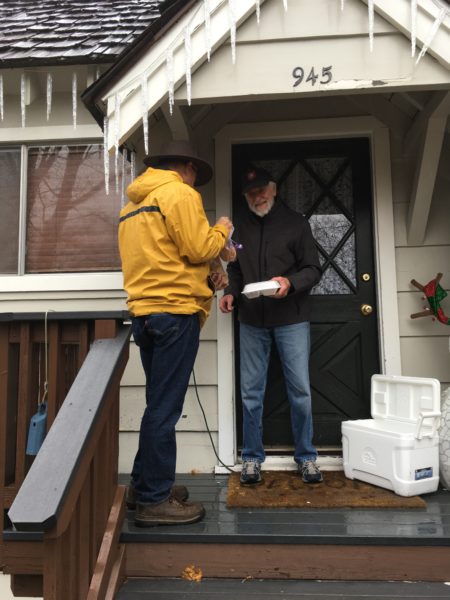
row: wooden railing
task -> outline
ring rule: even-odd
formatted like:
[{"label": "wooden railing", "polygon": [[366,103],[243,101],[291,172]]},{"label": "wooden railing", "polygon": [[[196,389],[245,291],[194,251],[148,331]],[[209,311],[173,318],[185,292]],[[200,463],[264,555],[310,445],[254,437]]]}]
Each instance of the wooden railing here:
[{"label": "wooden railing", "polygon": [[[37,397],[38,381],[42,380],[36,361],[36,348],[32,349],[33,343],[43,344],[43,323],[35,324],[22,318],[18,327],[0,327],[0,349],[1,444],[3,508],[16,531],[35,538],[30,556],[22,541],[6,541],[4,548],[4,569],[20,582],[14,593],[37,593],[40,584],[44,600],[111,598],[120,580],[124,553],[118,542],[124,507],[124,488],[117,485],[119,406],[120,382],[128,357],[130,327],[115,321],[88,320],[85,313],[81,322],[61,323],[48,314],[47,348],[49,357],[48,378],[48,409],[49,431],[39,452],[30,467],[24,451],[27,425],[35,407],[28,406],[27,399]],[[21,345],[14,348],[15,336]]]}]

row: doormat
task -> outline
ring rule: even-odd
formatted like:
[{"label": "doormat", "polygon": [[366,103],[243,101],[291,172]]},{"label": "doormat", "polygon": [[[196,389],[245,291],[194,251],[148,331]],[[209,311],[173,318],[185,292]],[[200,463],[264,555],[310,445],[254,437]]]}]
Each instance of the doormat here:
[{"label": "doormat", "polygon": [[313,484],[305,484],[296,471],[262,471],[263,483],[255,486],[241,486],[239,482],[240,473],[232,473],[228,480],[227,508],[380,508],[384,509],[405,508],[426,508],[426,503],[420,496],[404,497],[400,496],[389,490],[356,480],[351,480],[346,478],[343,471],[323,471],[323,483]]}]

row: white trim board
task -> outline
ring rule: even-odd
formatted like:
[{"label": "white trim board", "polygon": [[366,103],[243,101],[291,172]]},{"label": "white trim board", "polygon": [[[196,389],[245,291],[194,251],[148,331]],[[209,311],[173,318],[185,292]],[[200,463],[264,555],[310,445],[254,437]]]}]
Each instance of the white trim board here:
[{"label": "white trim board", "polygon": [[[379,335],[381,372],[385,374],[401,374],[401,363],[396,275],[393,206],[392,198],[389,131],[382,123],[372,117],[324,119],[297,121],[254,123],[245,123],[225,126],[215,137],[215,186],[217,215],[232,214],[232,188],[231,155],[232,145],[241,143],[325,139],[366,136],[370,139],[372,159],[373,210],[377,298],[379,314]],[[230,316],[217,311],[218,353],[218,454],[226,465],[235,465],[237,461],[234,386],[234,342]]]},{"label": "white trim board", "polygon": [[[374,11],[383,17],[391,24],[403,33],[409,39],[411,39],[411,5],[410,0],[374,0]],[[417,6],[416,37],[417,43],[416,56],[417,56],[428,36],[439,10],[438,6],[433,2],[429,0],[418,0]],[[450,27],[450,20],[448,15],[432,40],[427,53],[432,56],[441,64],[448,69],[450,68],[450,46],[448,36]],[[361,0],[367,5],[369,0]]]},{"label": "white trim board", "polygon": [[2,293],[7,292],[14,292],[23,293],[27,292],[70,291],[106,290],[123,292],[123,276],[121,271],[113,271],[109,272],[97,272],[44,274],[4,275],[0,276],[0,285]]},{"label": "white trim board", "polygon": [[[297,465],[291,456],[279,455],[281,456],[267,456],[264,465],[264,471],[296,471],[298,467]],[[343,471],[343,458],[339,456],[327,455],[319,455],[316,462],[322,471]],[[230,471],[223,466],[219,465],[215,469],[215,474],[226,474]],[[231,471],[238,472],[242,469],[242,465],[240,464],[236,464],[231,467]]]}]

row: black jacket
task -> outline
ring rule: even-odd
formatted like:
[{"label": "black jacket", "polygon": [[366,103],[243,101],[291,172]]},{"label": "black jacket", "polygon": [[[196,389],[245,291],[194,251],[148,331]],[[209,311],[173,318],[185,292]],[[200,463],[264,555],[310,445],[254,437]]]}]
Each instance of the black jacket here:
[{"label": "black jacket", "polygon": [[[258,327],[273,327],[297,323],[309,320],[309,291],[320,281],[321,269],[318,254],[309,223],[306,218],[289,208],[281,200],[276,200],[271,210],[265,217],[259,217],[247,208],[235,226],[233,239],[244,247],[238,251],[238,260],[228,265],[229,285],[223,294],[232,294],[237,302],[239,320],[243,323]],[[241,292],[246,284],[269,280],[276,275],[288,278],[292,287],[286,297],[278,300],[263,296],[248,300]]]}]

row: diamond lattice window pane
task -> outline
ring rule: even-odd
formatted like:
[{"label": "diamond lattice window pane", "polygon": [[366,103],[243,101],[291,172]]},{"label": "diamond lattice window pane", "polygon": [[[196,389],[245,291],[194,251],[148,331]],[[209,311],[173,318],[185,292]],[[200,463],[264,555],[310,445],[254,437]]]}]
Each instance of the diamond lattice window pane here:
[{"label": "diamond lattice window pane", "polygon": [[341,214],[313,214],[309,220],[313,235],[316,240],[329,255],[331,254],[351,226],[351,224],[345,216]]},{"label": "diamond lattice window pane", "polygon": [[287,204],[294,210],[303,214],[309,213],[322,192],[322,188],[304,168],[303,166],[297,163],[286,179],[280,184],[280,194]]},{"label": "diamond lattice window pane", "polygon": [[324,273],[320,281],[312,290],[311,295],[349,295],[353,293],[349,287],[336,271],[330,266],[329,266]]},{"label": "diamond lattice window pane", "polygon": [[339,251],[334,260],[334,261],[340,268],[345,274],[355,287],[356,285],[356,269],[355,246],[355,235],[353,232],[344,245]]}]

